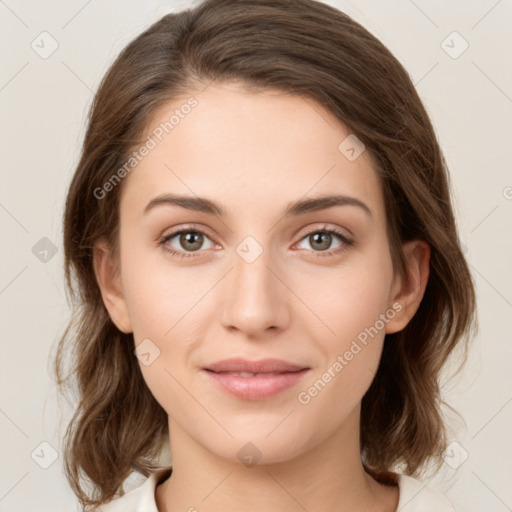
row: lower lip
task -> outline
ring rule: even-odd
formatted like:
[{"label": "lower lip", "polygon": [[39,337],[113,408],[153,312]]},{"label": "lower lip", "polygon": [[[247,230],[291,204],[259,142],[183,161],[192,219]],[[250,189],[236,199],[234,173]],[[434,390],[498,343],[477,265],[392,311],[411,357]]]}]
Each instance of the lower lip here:
[{"label": "lower lip", "polygon": [[208,370],[204,370],[214,382],[222,389],[239,398],[247,400],[261,400],[275,395],[295,385],[310,369],[304,369],[296,372],[288,372],[276,375],[245,377],[238,376],[227,373],[218,373]]}]

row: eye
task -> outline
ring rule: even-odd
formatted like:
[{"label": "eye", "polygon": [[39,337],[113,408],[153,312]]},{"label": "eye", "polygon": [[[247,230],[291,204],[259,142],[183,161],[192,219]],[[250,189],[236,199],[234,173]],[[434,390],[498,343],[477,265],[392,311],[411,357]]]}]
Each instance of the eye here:
[{"label": "eye", "polygon": [[[353,241],[341,232],[335,229],[327,229],[325,225],[324,228],[312,230],[304,236],[299,244],[306,240],[313,249],[313,252],[320,253],[315,255],[321,257],[327,256],[331,256],[342,252],[349,246],[353,245]],[[335,248],[331,250],[328,250],[332,243],[334,238],[342,242]]]},{"label": "eye", "polygon": [[[196,253],[203,249],[213,248],[213,243],[205,232],[197,228],[187,228],[185,227],[168,234],[160,240],[159,244],[163,246],[164,250],[179,258],[191,258],[196,257]],[[322,228],[316,228],[305,235],[297,245],[305,241],[309,243],[317,257],[332,256],[340,253],[353,244],[353,241],[341,232],[335,229],[329,229],[325,226]],[[328,250],[334,240],[340,241],[339,245],[333,249]],[[203,247],[205,239],[211,241],[208,247]],[[176,238],[176,242],[180,247],[173,246],[172,241]]]},{"label": "eye", "polygon": [[[195,228],[183,228],[173,232],[165,236],[160,242],[164,249],[174,255],[182,258],[195,257],[194,252],[198,252],[202,248],[205,238],[210,240],[211,245],[205,248],[211,248],[213,244],[207,235],[202,230]],[[175,238],[177,238],[176,242],[184,249],[182,250],[177,250],[171,246],[166,243],[170,242]],[[187,254],[187,252],[191,252],[193,254]]]}]

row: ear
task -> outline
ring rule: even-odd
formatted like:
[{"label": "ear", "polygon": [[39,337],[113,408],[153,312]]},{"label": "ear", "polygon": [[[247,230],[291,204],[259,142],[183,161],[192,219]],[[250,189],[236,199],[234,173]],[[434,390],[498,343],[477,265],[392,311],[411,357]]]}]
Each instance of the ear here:
[{"label": "ear", "polygon": [[111,319],[120,331],[127,333],[133,332],[129,318],[127,305],[123,293],[119,270],[117,262],[113,261],[110,248],[105,240],[98,240],[95,244],[93,250],[93,265],[95,274],[101,293],[103,301]]},{"label": "ear", "polygon": [[386,333],[389,334],[400,331],[405,328],[418,309],[424,294],[428,280],[429,272],[430,248],[427,242],[420,240],[412,240],[404,243],[403,248],[406,261],[406,277],[402,279],[399,275],[394,283],[390,299],[390,304],[397,313],[386,325]]}]

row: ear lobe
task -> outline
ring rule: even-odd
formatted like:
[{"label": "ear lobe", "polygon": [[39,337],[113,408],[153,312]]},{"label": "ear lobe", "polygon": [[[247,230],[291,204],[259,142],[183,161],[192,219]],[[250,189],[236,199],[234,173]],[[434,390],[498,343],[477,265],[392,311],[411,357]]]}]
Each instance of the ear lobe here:
[{"label": "ear lobe", "polygon": [[113,261],[110,248],[105,240],[98,240],[95,244],[93,250],[93,265],[96,278],[102,297],[105,306],[111,319],[118,329],[124,333],[129,333],[133,332],[130,321],[127,306],[122,288],[117,262]]},{"label": "ear lobe", "polygon": [[386,326],[386,333],[389,334],[400,331],[405,328],[418,309],[424,294],[428,280],[429,274],[430,248],[427,242],[420,240],[412,240],[404,243],[403,248],[406,261],[407,274],[405,279],[397,278],[396,284],[391,297],[392,303],[396,303],[395,310],[398,311],[394,318],[389,321]]}]

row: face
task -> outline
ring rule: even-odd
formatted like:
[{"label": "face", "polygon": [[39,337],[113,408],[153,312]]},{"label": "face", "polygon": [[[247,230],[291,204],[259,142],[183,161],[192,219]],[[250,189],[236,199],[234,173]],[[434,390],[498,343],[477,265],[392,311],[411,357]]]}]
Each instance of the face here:
[{"label": "face", "polygon": [[[398,330],[405,325],[386,235],[385,208],[381,187],[367,150],[354,159],[342,143],[351,133],[328,112],[312,101],[274,91],[252,93],[233,85],[210,86],[195,96],[197,105],[175,125],[124,180],[120,206],[120,296],[106,300],[112,317],[121,329],[134,334],[135,346],[141,346],[140,368],[151,392],[170,416],[171,430],[184,432],[204,448],[232,461],[247,441],[258,447],[266,462],[287,460],[314,447],[351,424],[376,371],[386,333]],[[215,373],[205,369],[220,361],[236,357],[251,361],[273,358],[295,365],[302,372],[248,377]],[[148,135],[188,101],[184,96],[167,105],[149,125]],[[289,210],[292,204],[330,196],[346,196],[331,203]],[[223,213],[192,209],[199,197],[215,203]],[[152,200],[167,194],[189,197],[192,201],[178,203]]]}]

